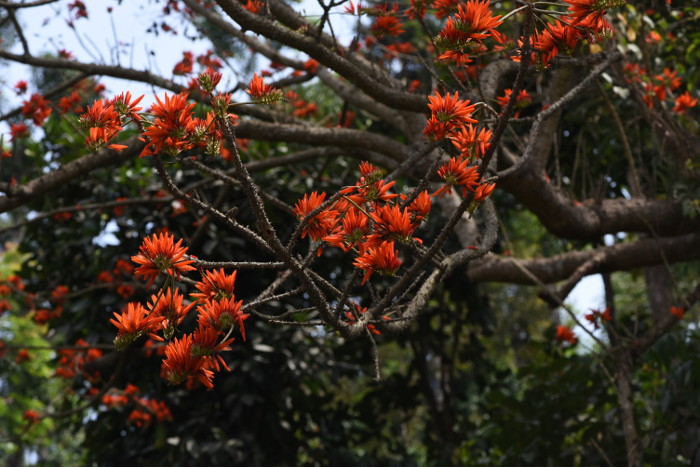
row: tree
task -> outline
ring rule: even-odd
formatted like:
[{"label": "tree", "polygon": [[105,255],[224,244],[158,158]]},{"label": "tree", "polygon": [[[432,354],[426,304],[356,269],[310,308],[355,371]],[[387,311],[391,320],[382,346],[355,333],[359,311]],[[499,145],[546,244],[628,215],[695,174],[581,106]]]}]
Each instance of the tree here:
[{"label": "tree", "polygon": [[[687,324],[700,295],[696,277],[700,253],[697,133],[698,19],[694,8],[654,2],[568,0],[562,3],[413,1],[388,4],[321,3],[322,15],[310,20],[284,1],[167,1],[151,34],[193,33],[211,42],[212,51],[197,56],[186,50],[169,77],[114,61],[89,61],[62,49],[57,55],[35,53],[20,16],[49,3],[70,16],[70,25],[91,19],[85,2],[1,2],[3,25],[16,47],[0,48],[0,58],[36,69],[33,82],[8,83],[24,102],[0,117],[11,126],[3,152],[0,202],[7,253],[21,267],[5,275],[2,287],[3,390],[13,422],[3,425],[4,449],[19,465],[25,458],[60,465],[70,459],[107,465],[135,461],[157,465],[256,464],[410,465],[685,464],[698,459],[697,332]],[[575,285],[593,273],[604,277],[605,305],[579,313],[565,302]],[[106,75],[156,87],[148,106],[126,86],[109,98],[99,80]],[[333,27],[336,14],[356,18],[355,38],[344,44]],[[128,23],[117,4],[108,7],[118,27]],[[62,449],[50,450],[42,441],[49,434]]]}]

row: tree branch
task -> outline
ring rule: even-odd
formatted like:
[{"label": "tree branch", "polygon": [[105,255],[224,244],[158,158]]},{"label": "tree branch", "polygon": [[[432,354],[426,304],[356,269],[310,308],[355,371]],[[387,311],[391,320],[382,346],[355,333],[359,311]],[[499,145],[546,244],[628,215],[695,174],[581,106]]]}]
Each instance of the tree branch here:
[{"label": "tree branch", "polygon": [[476,282],[502,282],[531,285],[532,281],[511,263],[517,261],[544,283],[552,283],[567,279],[573,275],[577,269],[592,258],[603,255],[604,259],[600,259],[587,270],[588,274],[593,274],[614,271],[629,270],[662,263],[665,257],[669,262],[679,262],[700,259],[700,234],[695,233],[677,237],[639,240],[634,242],[620,243],[612,246],[582,251],[573,251],[542,259],[521,260],[509,258],[500,258],[493,254],[488,255],[479,261],[472,263],[468,272],[469,279]]}]

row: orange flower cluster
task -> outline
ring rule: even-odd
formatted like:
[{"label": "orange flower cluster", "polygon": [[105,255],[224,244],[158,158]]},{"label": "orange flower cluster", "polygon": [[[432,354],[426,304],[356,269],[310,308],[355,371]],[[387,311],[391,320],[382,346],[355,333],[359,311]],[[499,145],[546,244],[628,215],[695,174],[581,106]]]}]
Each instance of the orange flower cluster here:
[{"label": "orange flower cluster", "polygon": [[488,148],[493,133],[484,127],[480,130],[471,124],[467,124],[451,134],[450,139],[454,147],[460,152],[459,156],[451,158],[438,169],[437,175],[446,183],[431,196],[441,197],[451,192],[453,187],[459,186],[462,190],[462,196],[466,196],[468,191],[475,192],[474,202],[478,203],[487,198],[496,186],[492,183],[486,184],[480,183],[480,176],[477,165],[469,165],[482,157]]},{"label": "orange flower cluster", "polygon": [[32,409],[28,409],[24,412],[23,417],[23,419],[27,421],[29,423],[37,423],[41,418],[42,417],[40,413]]},{"label": "orange flower cluster", "polygon": [[[214,109],[206,114],[205,119],[194,117],[193,109],[196,104],[187,102],[188,96],[187,92],[172,96],[166,94],[162,100],[156,96],[156,103],[151,107],[150,111],[154,118],[147,128],[142,132],[147,144],[142,152],[141,157],[162,153],[174,156],[183,151],[199,147],[205,148],[205,153],[212,156],[220,154],[222,150],[221,143],[223,136],[216,121],[217,115],[232,121],[238,117],[228,113],[231,98],[230,94],[212,95],[212,105]],[[215,87],[221,79],[221,75],[212,69],[208,69],[199,75],[197,82],[205,92],[212,94]]]},{"label": "orange flower cluster", "polygon": [[31,118],[35,126],[41,126],[51,113],[53,109],[49,106],[49,102],[44,97],[37,93],[33,93],[29,100],[23,102],[21,109],[21,113],[24,117]]},{"label": "orange flower cluster", "polygon": [[371,33],[377,37],[392,36],[398,36],[404,33],[406,31],[402,27],[403,25],[397,17],[393,15],[384,15],[382,16],[378,16],[370,28]]},{"label": "orange flower cluster", "polygon": [[470,50],[483,50],[482,40],[490,36],[501,44],[505,38],[495,29],[502,24],[499,16],[493,17],[490,9],[488,0],[471,0],[464,4],[459,4],[455,15],[449,17],[443,28],[435,39],[436,46],[446,50],[438,59],[453,61],[460,67],[472,61],[469,55]]},{"label": "orange flower cluster", "polygon": [[600,321],[608,322],[612,320],[612,314],[610,308],[606,308],[603,312],[595,309],[591,309],[590,312],[585,315],[584,314],[584,318],[591,323],[594,327],[594,329],[598,329]]},{"label": "orange flower cluster", "polygon": [[684,314],[684,309],[681,307],[675,306],[671,306],[669,309],[670,314],[677,318],[679,320],[683,318]]},{"label": "orange flower cluster", "polygon": [[117,287],[117,293],[124,298],[128,298],[132,295],[134,290],[133,287],[127,284],[123,284],[122,282],[133,275],[134,271],[134,266],[124,259],[118,259],[113,271],[102,271],[98,274],[97,279],[98,283],[112,284]]},{"label": "orange flower cluster", "polygon": [[147,146],[141,154],[142,157],[163,152],[171,155],[175,155],[184,150],[190,149],[195,146],[189,141],[189,129],[193,122],[193,108],[196,104],[187,102],[188,93],[181,93],[171,97],[166,93],[162,101],[156,95],[156,102],[150,109],[155,118],[151,125],[143,132],[143,136],[147,138]]},{"label": "orange flower cluster", "polygon": [[471,116],[477,106],[469,104],[470,100],[460,100],[457,91],[453,96],[448,93],[443,97],[438,91],[435,96],[429,96],[429,102],[428,106],[431,111],[431,116],[426,125],[423,133],[430,139],[436,141],[444,138],[450,135],[461,127],[469,123],[477,123]]},{"label": "orange flower cluster", "polygon": [[230,330],[237,327],[243,339],[247,339],[243,322],[250,316],[241,311],[242,301],[236,301],[234,289],[237,272],[226,274],[223,269],[216,271],[208,271],[202,274],[202,278],[194,285],[199,292],[192,295],[196,300],[198,316],[196,329],[190,334],[186,334],[180,339],[175,339],[168,344],[165,349],[166,358],[163,362],[162,371],[163,376],[174,385],[187,381],[190,386],[197,381],[209,388],[213,387],[212,380],[213,372],[223,369],[231,371],[219,353],[230,349],[229,345],[233,342],[233,338],[227,339]]},{"label": "orange flower cluster", "polygon": [[24,80],[20,80],[12,87],[14,88],[17,95],[21,95],[27,92],[28,86],[27,82]]},{"label": "orange flower cluster", "polygon": [[183,51],[183,59],[174,66],[173,71],[173,75],[186,75],[192,73],[193,69],[194,61],[194,54],[190,51]]},{"label": "orange flower cluster", "polygon": [[479,130],[475,125],[468,124],[452,134],[450,140],[453,145],[460,153],[460,157],[471,160],[476,159],[480,159],[485,153],[489,146],[489,142],[493,135],[491,130],[484,127]]},{"label": "orange flower cluster", "polygon": [[[513,118],[518,118],[521,110],[527,107],[532,101],[532,97],[528,94],[527,90],[523,89],[519,93],[516,99],[515,108],[518,110],[513,114]],[[512,89],[509,88],[504,90],[504,95],[496,97],[498,104],[503,108],[505,108],[512,95]]]},{"label": "orange flower cluster", "polygon": [[281,100],[283,95],[282,91],[268,84],[265,84],[263,78],[254,73],[254,75],[245,93],[249,94],[255,103],[269,104]]},{"label": "orange flower cluster", "polygon": [[291,107],[291,114],[298,118],[304,118],[312,116],[319,110],[315,103],[307,101],[300,97],[299,94],[292,90],[289,90],[283,95]]},{"label": "orange flower cluster", "polygon": [[153,419],[159,422],[172,420],[172,415],[168,407],[165,402],[148,399],[139,398],[135,400],[139,407],[133,410],[130,414],[128,418],[129,421],[138,427],[142,427],[151,423]]},{"label": "orange flower cluster", "polygon": [[[232,121],[236,119],[235,115],[228,113],[231,97],[230,93],[214,95],[214,91],[222,76],[219,72],[210,67],[191,80],[191,88],[210,94],[213,108],[204,118],[196,118],[193,111],[195,104],[188,102],[188,94],[184,92],[176,95],[165,94],[162,99],[156,96],[156,103],[149,109],[152,121],[146,119],[138,112],[142,109],[137,106],[143,95],[134,100],[129,92],[120,95],[106,101],[96,100],[81,117],[80,122],[89,132],[86,143],[91,150],[107,147],[117,150],[123,149],[127,146],[108,143],[132,121],[141,129],[142,139],[146,144],[142,152],[141,157],[162,153],[174,156],[185,150],[202,147],[207,155],[219,155],[223,150],[222,145],[223,135],[216,120],[216,115]],[[218,66],[216,60],[211,58],[208,54],[197,58],[204,64]],[[15,133],[20,134],[19,127]],[[65,102],[66,107],[71,103]]]},{"label": "orange flower cluster", "polygon": [[687,90],[685,93],[677,97],[675,101],[675,104],[672,110],[679,114],[684,114],[688,110],[698,105],[698,99],[692,97]]},{"label": "orange flower cluster", "polygon": [[626,0],[563,0],[569,4],[570,18],[573,25],[594,30],[597,33],[604,29],[612,29],[604,18],[608,9],[624,6],[627,2]]},{"label": "orange flower cluster", "polygon": [[106,394],[102,396],[101,402],[107,409],[114,408],[121,408],[126,406],[132,404],[134,408],[128,417],[128,421],[138,427],[142,427],[149,424],[154,420],[159,422],[172,420],[172,415],[167,405],[162,401],[137,397],[139,393],[139,388],[132,384],[127,384],[123,390],[113,389]]},{"label": "orange flower cluster", "polygon": [[195,269],[190,265],[195,261],[184,258],[187,252],[187,248],[181,246],[182,240],[175,243],[172,235],[168,233],[160,233],[144,239],[137,256],[132,256],[131,260],[140,265],[135,271],[135,274],[145,277],[148,281],[148,286],[151,286],[159,274],[164,272],[171,276],[179,277],[180,273],[189,271]]},{"label": "orange flower cluster", "polygon": [[649,108],[653,108],[656,102],[666,105],[668,99],[673,99],[673,106],[672,111],[682,115],[698,104],[698,99],[693,97],[689,91],[674,97],[674,92],[683,85],[681,78],[677,76],[677,71],[672,71],[668,68],[664,68],[663,73],[651,77],[645,68],[633,63],[627,63],[624,67],[625,76],[629,84],[635,86],[640,86],[644,93],[643,100]]},{"label": "orange flower cluster", "polygon": [[15,123],[11,124],[10,129],[10,134],[11,138],[10,141],[13,142],[19,139],[24,138],[29,136],[29,130],[27,126],[22,122],[18,122],[20,123]]},{"label": "orange flower cluster", "polygon": [[396,250],[395,242],[406,243],[421,240],[413,237],[413,233],[421,225],[431,208],[430,198],[426,191],[419,193],[409,204],[405,198],[388,192],[395,182],[385,182],[380,171],[370,163],[364,162],[360,164],[361,177],[355,185],[340,190],[341,198],[328,205],[323,204],[327,194],[314,192],[305,196],[295,204],[294,211],[298,219],[305,223],[301,237],[308,235],[315,241],[322,240],[326,245],[339,248],[346,252],[353,252],[356,256],[353,265],[364,271],[363,285],[374,272],[384,275],[395,275],[402,263]]},{"label": "orange flower cluster", "polygon": [[558,325],[556,329],[556,333],[555,337],[557,341],[562,343],[565,342],[573,346],[574,346],[578,343],[578,339],[573,331],[568,327],[564,325]]},{"label": "orange flower cluster", "polygon": [[79,374],[89,381],[98,381],[100,377],[99,373],[89,374],[84,371],[84,367],[85,363],[94,361],[102,357],[103,353],[100,349],[92,348],[89,343],[82,339],[78,339],[73,346],[77,347],[84,347],[84,349],[62,349],[58,351],[58,367],[55,372],[55,376],[67,379],[73,379]]},{"label": "orange flower cluster", "polygon": [[[208,388],[213,388],[212,378],[215,371],[231,370],[218,353],[229,350],[234,339],[229,337],[231,331],[236,327],[245,341],[246,337],[244,321],[250,316],[242,311],[242,300],[236,300],[234,290],[237,272],[227,275],[223,269],[202,272],[201,280],[195,283],[196,292],[191,295],[195,300],[186,303],[185,297],[173,283],[153,295],[145,306],[139,303],[129,303],[109,321],[119,330],[114,344],[119,349],[130,345],[143,336],[150,336],[150,342],[168,342],[164,350],[165,358],[162,363],[161,375],[172,384],[187,382],[189,388],[198,382]],[[174,282],[181,274],[195,269],[191,265],[195,260],[185,258],[187,248],[181,246],[181,240],[176,243],[171,234],[164,233],[145,238],[139,253],[131,259],[139,265],[134,272],[147,278],[149,287],[161,272],[166,273]],[[185,319],[196,306],[197,326],[193,332],[186,333],[179,338],[175,336]]]},{"label": "orange flower cluster", "polygon": [[96,150],[103,147],[108,147],[115,150],[121,150],[127,147],[119,144],[108,144],[112,139],[116,137],[119,133],[129,121],[139,122],[140,117],[137,113],[141,108],[136,106],[144,96],[142,96],[132,101],[131,93],[127,92],[109,101],[96,100],[80,118],[79,123],[88,130],[89,134],[86,140],[87,146],[92,150]]},{"label": "orange flower cluster", "polygon": [[[560,53],[571,55],[574,51],[578,43],[586,39],[593,41],[610,36],[612,32],[612,26],[604,19],[608,9],[623,6],[627,0],[564,0],[569,6],[570,14],[545,25],[544,30],[534,33],[530,38],[530,44],[535,51],[532,55],[532,60],[540,70],[548,67],[551,60]],[[520,62],[520,56],[514,56],[513,60]],[[518,45],[523,45],[520,39]]]},{"label": "orange flower cluster", "polygon": [[41,309],[34,311],[32,318],[35,323],[42,325],[47,323],[52,320],[60,317],[63,313],[63,307],[58,306],[51,310],[47,309]]},{"label": "orange flower cluster", "polygon": [[57,105],[63,114],[74,111],[80,113],[84,111],[80,105],[82,99],[80,95],[77,91],[73,91],[69,96],[65,96],[60,98]]}]

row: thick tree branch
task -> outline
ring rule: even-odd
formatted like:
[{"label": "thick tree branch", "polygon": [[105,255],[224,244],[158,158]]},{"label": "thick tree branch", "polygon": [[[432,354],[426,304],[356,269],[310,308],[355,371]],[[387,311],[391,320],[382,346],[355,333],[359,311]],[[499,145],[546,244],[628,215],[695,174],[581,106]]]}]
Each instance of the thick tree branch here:
[{"label": "thick tree branch", "polygon": [[532,170],[523,170],[518,175],[502,181],[500,185],[515,196],[538,217],[547,230],[561,238],[580,239],[598,238],[608,233],[627,232],[654,232],[659,235],[668,236],[696,231],[700,225],[700,218],[691,219],[684,216],[681,202],[672,200],[636,199],[608,199],[600,200],[590,199],[580,203],[575,202],[564,192],[546,180],[544,174],[536,173]]},{"label": "thick tree branch", "polygon": [[514,260],[510,258],[501,258],[493,254],[489,254],[481,260],[472,263],[468,272],[469,279],[476,282],[487,282],[491,281],[524,284],[532,284],[531,280],[518,268],[513,265],[512,261],[517,261],[544,283],[552,283],[567,279],[575,273],[577,269],[594,257],[605,256],[588,269],[588,274],[628,270],[663,263],[665,257],[668,262],[690,261],[700,259],[700,234],[695,233],[677,237],[639,240],[590,250],[568,252],[548,258],[525,260]]},{"label": "thick tree branch", "polygon": [[57,2],[59,0],[35,0],[35,1],[23,3],[3,1],[0,1],[0,7],[4,7],[13,10],[24,8],[28,8],[46,5]]},{"label": "thick tree branch", "polygon": [[317,146],[325,145],[340,146],[347,146],[379,152],[396,161],[402,161],[410,154],[410,149],[402,144],[397,142],[393,139],[380,135],[358,130],[342,128],[328,128],[243,120],[235,128],[237,137],[257,139],[259,140],[302,143]]},{"label": "thick tree branch", "polygon": [[276,41],[304,52],[324,65],[332,69],[356,85],[366,93],[378,101],[393,108],[425,113],[428,111],[427,104],[427,97],[406,92],[383,84],[346,58],[327,48],[311,34],[303,34],[276,24],[266,17],[251,13],[245,9],[243,5],[233,0],[223,0],[218,2],[223,10],[244,29],[248,29]]},{"label": "thick tree branch", "polygon": [[59,58],[48,58],[25,55],[14,54],[5,50],[0,50],[0,58],[32,66],[55,69],[60,69],[80,71],[86,75],[103,75],[151,84],[175,92],[181,92],[184,87],[170,80],[165,79],[145,70],[137,70],[124,67],[90,63],[86,63]]},{"label": "thick tree branch", "polygon": [[41,176],[15,188],[5,196],[0,196],[0,212],[6,212],[63,185],[96,169],[113,165],[118,165],[139,155],[145,144],[136,138],[127,141],[128,147],[120,152],[109,149],[103,149],[95,153],[89,154],[66,164],[58,169]]}]

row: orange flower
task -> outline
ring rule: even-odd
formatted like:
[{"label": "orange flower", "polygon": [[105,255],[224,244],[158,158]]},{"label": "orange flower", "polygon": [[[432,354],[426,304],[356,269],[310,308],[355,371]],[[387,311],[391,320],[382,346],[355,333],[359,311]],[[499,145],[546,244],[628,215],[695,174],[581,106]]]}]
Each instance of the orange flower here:
[{"label": "orange flower", "polygon": [[81,98],[77,91],[75,91],[68,96],[65,96],[59,99],[59,101],[57,105],[61,111],[62,114],[64,114],[71,111],[79,105]]},{"label": "orange flower", "polygon": [[456,12],[459,5],[459,0],[434,0],[432,3],[432,7],[436,10],[434,14],[436,18],[441,19],[450,15]]},{"label": "orange flower", "polygon": [[567,342],[573,346],[577,344],[578,340],[573,331],[569,327],[562,325],[558,325],[556,331],[556,340],[560,342]]},{"label": "orange flower", "polygon": [[374,271],[384,275],[394,275],[398,270],[402,264],[395,250],[393,241],[389,241],[381,244],[375,248],[368,248],[366,252],[360,256],[354,261],[353,265],[358,268],[367,271],[363,278],[362,285],[366,282]]},{"label": "orange flower", "polygon": [[[528,106],[531,102],[531,98],[527,91],[528,90],[521,90],[516,99],[516,108],[518,109],[514,115],[514,118],[518,118],[521,109],[523,109]],[[504,95],[496,98],[497,101],[502,108],[505,108],[511,97],[512,93],[512,89],[509,88],[504,90]]]},{"label": "orange flower", "polygon": [[219,342],[220,333],[214,328],[207,326],[199,326],[192,335],[193,339],[192,352],[194,356],[201,356],[205,358],[207,362],[207,366],[214,371],[221,371],[222,367],[230,372],[230,369],[218,352],[231,350],[229,346],[234,340],[234,338]]},{"label": "orange flower", "polygon": [[411,222],[409,214],[407,210],[401,209],[398,205],[390,206],[385,205],[377,208],[375,212],[371,213],[370,215],[375,224],[376,234],[379,238],[388,239],[392,239],[404,242],[410,241],[414,228]]},{"label": "orange flower", "polygon": [[548,67],[551,60],[561,52],[568,55],[573,53],[579,41],[583,39],[584,35],[579,28],[560,22],[558,19],[553,25],[549,23],[542,32],[534,34],[531,38],[531,43],[537,52],[536,62],[540,68],[544,68]]},{"label": "orange flower", "polygon": [[[669,68],[665,68],[661,75],[654,76],[654,79],[660,83],[659,87],[668,87],[669,91],[673,91],[679,87],[682,83],[681,78],[677,76],[677,71],[673,71],[671,72]],[[665,89],[663,93],[662,91],[663,97],[659,95],[659,99],[663,100],[665,97]]]},{"label": "orange flower", "polygon": [[51,293],[51,297],[53,302],[57,304],[61,304],[65,302],[65,301],[69,292],[69,288],[63,285],[58,285]]},{"label": "orange flower", "polygon": [[108,146],[109,147],[116,150],[120,150],[125,148],[128,146],[115,144],[107,145],[107,143],[117,135],[117,131],[104,128],[94,127],[89,129],[89,135],[86,137],[85,142],[89,149],[94,151],[102,147]]},{"label": "orange flower", "polygon": [[35,423],[39,421],[41,417],[41,414],[36,411],[31,409],[27,409],[23,414],[23,418],[30,423]]},{"label": "orange flower", "polygon": [[114,278],[110,272],[106,271],[102,271],[98,274],[97,279],[97,281],[101,283],[110,283],[114,282]]},{"label": "orange flower", "polygon": [[675,306],[671,306],[669,310],[670,313],[678,319],[682,319],[684,315],[684,309],[680,307]]},{"label": "orange flower", "polygon": [[[368,177],[361,177],[355,186],[345,188],[339,191],[340,193],[348,195],[347,198],[357,204],[361,205],[367,202],[382,201],[388,201],[398,196],[398,194],[394,194],[387,192],[395,185],[396,181],[387,182],[380,180],[370,183],[371,180],[375,178],[374,174]],[[380,172],[377,176],[381,176]]]},{"label": "orange flower", "polygon": [[315,74],[318,68],[319,64],[320,63],[316,60],[314,59],[310,59],[305,61],[303,65],[305,70],[309,72],[310,73]]},{"label": "orange flower", "polygon": [[110,321],[118,330],[118,334],[114,341],[116,348],[122,348],[130,344],[142,335],[147,332],[153,331],[157,329],[162,318],[155,316],[149,316],[149,312],[140,304],[136,303],[129,303],[121,313],[114,312],[114,317]]},{"label": "orange flower", "polygon": [[118,259],[113,270],[113,274],[121,276],[131,276],[134,271],[134,266],[126,260],[122,259]]},{"label": "orange flower", "polygon": [[563,0],[571,6],[569,6],[570,16],[572,20],[572,24],[593,29],[596,33],[606,27],[607,23],[604,18],[607,9],[622,6],[626,3],[626,0]]},{"label": "orange flower", "polygon": [[175,75],[186,75],[192,72],[194,63],[194,54],[190,51],[183,51],[183,59],[174,66],[173,73]]},{"label": "orange flower", "polygon": [[246,9],[252,13],[255,14],[259,14],[260,11],[263,7],[263,3],[259,0],[248,0],[244,7]]},{"label": "orange flower", "polygon": [[150,237],[145,238],[140,248],[138,255],[131,257],[132,261],[140,265],[135,271],[135,274],[143,276],[148,280],[147,286],[151,286],[160,272],[165,272],[172,276],[179,277],[180,273],[196,269],[189,265],[195,261],[184,259],[187,249],[186,247],[181,247],[182,239],[174,244],[174,237],[168,233],[159,234],[154,234]]},{"label": "orange flower", "polygon": [[106,104],[101,100],[95,100],[92,105],[88,107],[85,113],[81,116],[79,120],[82,125],[87,128],[97,127],[112,130],[121,130],[122,127],[120,121],[119,115],[115,110],[113,104]]},{"label": "orange flower", "polygon": [[212,380],[213,376],[213,372],[207,368],[207,363],[206,359],[200,356],[194,356],[192,352],[193,343],[193,339],[192,335],[185,335],[180,339],[176,339],[168,344],[165,349],[166,358],[162,362],[162,375],[172,384],[179,384],[187,380],[196,380],[200,382],[209,389],[213,388]]},{"label": "orange flower", "polygon": [[234,288],[237,275],[237,271],[233,271],[230,275],[226,274],[223,268],[217,270],[207,271],[203,274],[202,279],[195,284],[195,287],[201,292],[190,295],[202,303],[207,300],[218,300],[224,298],[229,298],[233,296]]},{"label": "orange flower", "polygon": [[28,137],[29,133],[28,127],[22,122],[17,123],[11,124],[10,128],[11,142],[13,142],[18,139]]},{"label": "orange flower", "polygon": [[31,355],[30,355],[28,350],[26,349],[20,349],[17,353],[15,360],[17,364],[20,364],[25,362],[31,360]]},{"label": "orange flower", "polygon": [[49,102],[44,97],[37,93],[33,93],[29,100],[23,102],[23,106],[21,108],[21,112],[23,116],[32,118],[34,125],[41,126],[51,113],[53,109],[49,106]]},{"label": "orange flower", "polygon": [[438,58],[455,60],[462,64],[472,61],[460,51],[475,42],[478,50],[481,45],[481,40],[489,36],[493,37],[497,42],[502,43],[504,38],[495,28],[501,24],[500,16],[492,17],[488,0],[481,1],[471,0],[465,4],[459,6],[455,16],[449,18],[435,40],[437,46],[448,51]]},{"label": "orange flower", "polygon": [[143,99],[144,94],[132,101],[132,97],[130,92],[126,92],[114,97],[108,102],[120,116],[129,118],[135,122],[141,121],[141,116],[137,113],[143,108],[135,106]]},{"label": "orange flower", "polygon": [[167,334],[174,332],[174,328],[181,324],[196,302],[193,302],[188,305],[183,305],[184,296],[176,289],[169,289],[161,293],[152,295],[151,299],[151,303],[147,305],[151,317],[160,317],[165,318],[161,326],[166,330],[166,339],[172,337],[172,334],[168,335]]},{"label": "orange flower", "polygon": [[474,123],[478,122],[470,117],[475,109],[475,105],[469,105],[469,100],[461,101],[457,92],[453,96],[448,93],[443,97],[438,93],[434,96],[429,96],[429,102],[428,106],[431,110],[432,114],[423,133],[429,138],[433,140],[437,140],[441,139],[459,127],[469,123]]},{"label": "orange flower", "polygon": [[[80,118],[80,123],[88,129],[89,134],[86,140],[87,146],[92,150],[107,146],[108,142],[116,136],[123,128],[120,119],[119,114],[114,110],[114,106],[110,104],[105,105],[104,101],[96,100],[94,102]],[[126,147],[122,145],[109,145],[115,149],[122,149]]]},{"label": "orange flower", "polygon": [[[302,239],[308,234],[314,241],[318,240],[329,234],[332,230],[335,224],[338,213],[334,210],[326,209],[317,214],[311,219],[307,223],[302,232]],[[303,198],[297,202],[293,211],[299,220],[303,219],[316,209],[323,204],[327,193],[322,193],[312,192],[310,196],[305,194]]]},{"label": "orange flower", "polygon": [[441,197],[446,193],[450,193],[453,186],[462,186],[463,196],[466,196],[467,190],[474,191],[478,183],[478,179],[477,166],[467,167],[469,161],[465,159],[460,160],[453,157],[438,170],[438,175],[445,180],[446,184],[431,195]]},{"label": "orange flower", "polygon": [[489,183],[485,184],[482,184],[477,187],[475,191],[474,201],[479,202],[484,200],[491,194],[495,187],[495,183]]},{"label": "orange flower", "polygon": [[382,178],[382,171],[378,168],[372,164],[366,161],[362,161],[359,165],[359,169],[362,176],[361,182],[364,184],[370,184],[375,182]]},{"label": "orange flower", "polygon": [[162,102],[156,95],[156,102],[151,108],[151,112],[155,117],[153,123],[143,132],[143,136],[147,138],[148,144],[141,154],[142,157],[163,152],[171,155],[175,155],[184,150],[190,149],[194,146],[188,139],[188,128],[192,119],[192,110],[195,105],[194,103],[187,104],[188,93],[181,93],[171,97],[166,93]]},{"label": "orange flower", "polygon": [[266,104],[272,103],[278,101],[282,98],[283,93],[284,92],[268,84],[265,84],[262,77],[255,74],[250,83],[246,92],[250,95],[254,102]]},{"label": "orange flower", "polygon": [[26,93],[28,86],[26,81],[24,80],[20,80],[13,86],[16,91],[15,92],[19,95]]},{"label": "orange flower", "polygon": [[432,201],[428,191],[422,191],[413,201],[408,207],[408,211],[414,228],[417,228],[427,216],[431,208]]},{"label": "orange flower", "polygon": [[698,99],[692,97],[688,91],[678,97],[675,101],[675,105],[673,111],[680,114],[684,114],[686,110],[696,106],[698,103]]},{"label": "orange flower", "polygon": [[599,320],[606,321],[611,321],[612,317],[611,311],[609,307],[602,312],[595,309],[591,309],[589,313],[584,316],[585,319],[593,324],[594,329],[599,329]]},{"label": "orange flower", "polygon": [[219,83],[222,77],[222,73],[219,72],[210,67],[203,72],[198,75],[197,81],[199,85],[205,92],[210,93],[214,91],[216,87]]},{"label": "orange flower", "polygon": [[410,0],[411,6],[405,11],[405,15],[410,19],[415,19],[424,17],[426,13],[426,7],[429,2],[422,0]]},{"label": "orange flower", "polygon": [[376,18],[369,30],[377,37],[390,36],[398,36],[406,31],[402,28],[402,24],[397,17],[389,15],[385,16],[380,16]]},{"label": "orange flower", "polygon": [[323,241],[332,246],[338,247],[347,252],[360,241],[368,233],[368,221],[367,217],[354,207],[350,207],[343,216],[342,225],[333,232],[333,234],[323,237]]},{"label": "orange flower", "polygon": [[239,330],[244,341],[246,340],[246,335],[243,323],[250,315],[241,312],[242,301],[235,302],[235,295],[229,298],[225,298],[218,301],[206,300],[203,306],[198,307],[199,314],[198,321],[199,325],[203,327],[212,327],[222,332],[231,328],[234,324],[238,326]]},{"label": "orange flower", "polygon": [[493,17],[489,7],[489,1],[485,0],[481,2],[474,0],[470,0],[464,5],[459,5],[457,14],[454,16],[457,22],[458,28],[466,33],[474,40],[478,41],[489,36],[489,35],[499,42],[503,42],[503,36],[494,29],[503,23],[500,19],[501,15]]},{"label": "orange flower", "polygon": [[474,125],[469,124],[460,128],[457,132],[452,135],[450,139],[454,147],[460,151],[461,157],[469,159],[474,158],[481,158],[488,148],[489,142],[493,134],[491,130],[484,128],[478,131]]}]

